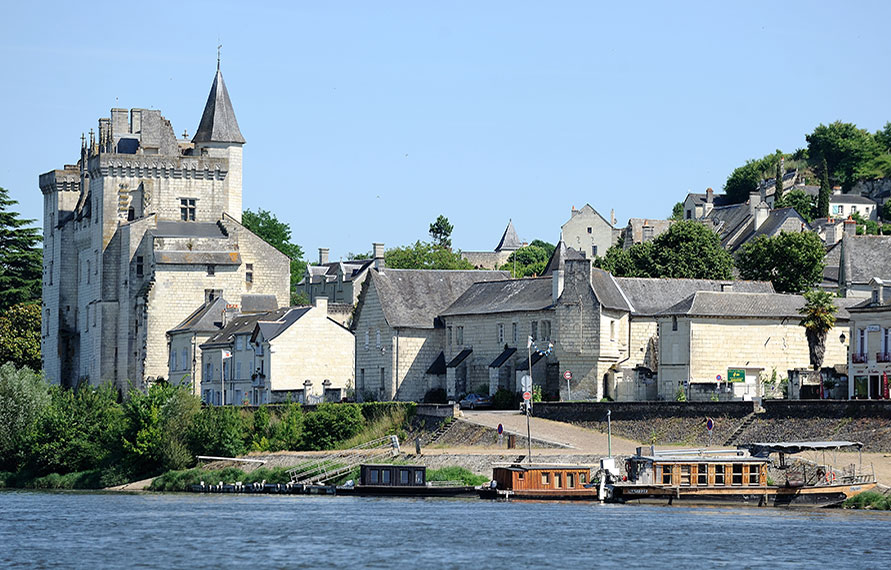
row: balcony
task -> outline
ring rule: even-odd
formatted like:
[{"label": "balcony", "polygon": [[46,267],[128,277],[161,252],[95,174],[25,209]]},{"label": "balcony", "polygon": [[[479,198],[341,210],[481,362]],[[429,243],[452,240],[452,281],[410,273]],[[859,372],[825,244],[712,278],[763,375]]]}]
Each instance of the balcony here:
[{"label": "balcony", "polygon": [[868,359],[867,354],[863,353],[862,354],[854,353],[852,355],[852,363],[866,363]]},{"label": "balcony", "polygon": [[881,363],[886,363],[891,362],[891,353],[885,352],[876,352],[876,362]]}]

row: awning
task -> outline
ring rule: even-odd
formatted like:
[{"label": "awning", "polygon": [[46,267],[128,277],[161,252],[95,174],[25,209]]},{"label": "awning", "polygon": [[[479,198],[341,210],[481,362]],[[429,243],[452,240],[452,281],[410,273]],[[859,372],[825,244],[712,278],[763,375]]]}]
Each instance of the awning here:
[{"label": "awning", "polygon": [[[540,353],[532,353],[531,360],[532,366],[535,366],[538,362],[540,360],[545,356]],[[523,359],[520,365],[518,365],[516,370],[520,371],[529,369],[529,359]]]},{"label": "awning", "polygon": [[504,365],[511,356],[517,352],[517,348],[507,348],[488,366],[491,368],[499,368]]},{"label": "awning", "polygon": [[745,449],[749,449],[750,453],[757,456],[767,455],[771,453],[781,453],[794,454],[806,451],[813,451],[834,450],[846,448],[854,448],[861,449],[863,444],[859,442],[843,441],[810,441],[808,442],[788,442],[766,443],[756,443],[739,445],[738,448]]},{"label": "awning", "polygon": [[441,376],[446,374],[446,366],[444,354],[442,350],[427,370],[425,374]]},{"label": "awning", "polygon": [[472,353],[472,349],[464,349],[457,355],[447,364],[447,368],[454,368],[458,366],[462,362]]}]

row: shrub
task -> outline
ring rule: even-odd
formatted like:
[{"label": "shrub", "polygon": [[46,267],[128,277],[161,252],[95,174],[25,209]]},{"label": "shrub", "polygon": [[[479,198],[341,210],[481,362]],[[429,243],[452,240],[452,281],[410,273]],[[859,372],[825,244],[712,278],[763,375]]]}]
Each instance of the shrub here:
[{"label": "shrub", "polygon": [[27,453],[26,442],[34,433],[37,421],[50,402],[49,388],[40,375],[27,368],[17,369],[10,362],[0,366],[0,469],[17,470]]},{"label": "shrub", "polygon": [[238,410],[232,407],[206,407],[195,415],[186,438],[193,455],[207,455],[233,457],[245,452],[245,443],[244,439],[245,431],[241,415]]},{"label": "shrub", "polygon": [[448,401],[446,390],[443,388],[434,388],[427,391],[425,395],[423,400],[425,403],[440,404],[446,404]]},{"label": "shrub", "polygon": [[517,394],[506,389],[500,388],[493,397],[493,408],[498,409],[513,409],[517,407],[519,403],[519,398]]},{"label": "shrub", "polygon": [[303,423],[302,448],[310,450],[326,450],[331,449],[339,442],[354,436],[360,431],[364,424],[364,420],[359,404],[339,404],[323,403],[313,412],[306,415]]},{"label": "shrub", "polygon": [[489,477],[482,475],[477,475],[464,467],[456,466],[448,466],[440,469],[427,471],[427,481],[459,481],[464,485],[477,486],[489,482]]}]

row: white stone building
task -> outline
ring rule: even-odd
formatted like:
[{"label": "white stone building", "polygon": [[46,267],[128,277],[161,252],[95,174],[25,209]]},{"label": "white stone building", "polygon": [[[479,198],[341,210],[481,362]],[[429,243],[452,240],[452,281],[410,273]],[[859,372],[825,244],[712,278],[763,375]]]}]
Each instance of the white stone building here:
[{"label": "white stone building", "polygon": [[589,203],[580,209],[572,208],[570,219],[561,228],[561,239],[569,247],[579,252],[585,257],[589,259],[605,255],[607,249],[615,244],[622,230],[613,228],[614,220],[608,221],[593,208]]},{"label": "white stone building", "polygon": [[891,289],[888,281],[877,278],[871,279],[872,295],[867,299],[847,309],[850,316],[850,329],[848,335],[851,347],[848,363],[848,397],[852,399],[887,399],[889,394],[886,387],[891,381]]}]

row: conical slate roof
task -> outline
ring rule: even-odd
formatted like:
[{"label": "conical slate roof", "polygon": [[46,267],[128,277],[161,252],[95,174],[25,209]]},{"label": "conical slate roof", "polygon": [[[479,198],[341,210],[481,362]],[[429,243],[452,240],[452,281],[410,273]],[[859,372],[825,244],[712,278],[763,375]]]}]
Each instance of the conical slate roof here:
[{"label": "conical slate roof", "polygon": [[495,249],[495,252],[505,250],[511,251],[520,249],[523,245],[518,236],[512,223],[511,219],[498,245]]},{"label": "conical slate roof", "polygon": [[241,133],[235,116],[231,101],[220,70],[218,68],[216,73],[198,129],[192,141],[196,143],[205,142],[219,142],[244,144],[246,142]]}]

